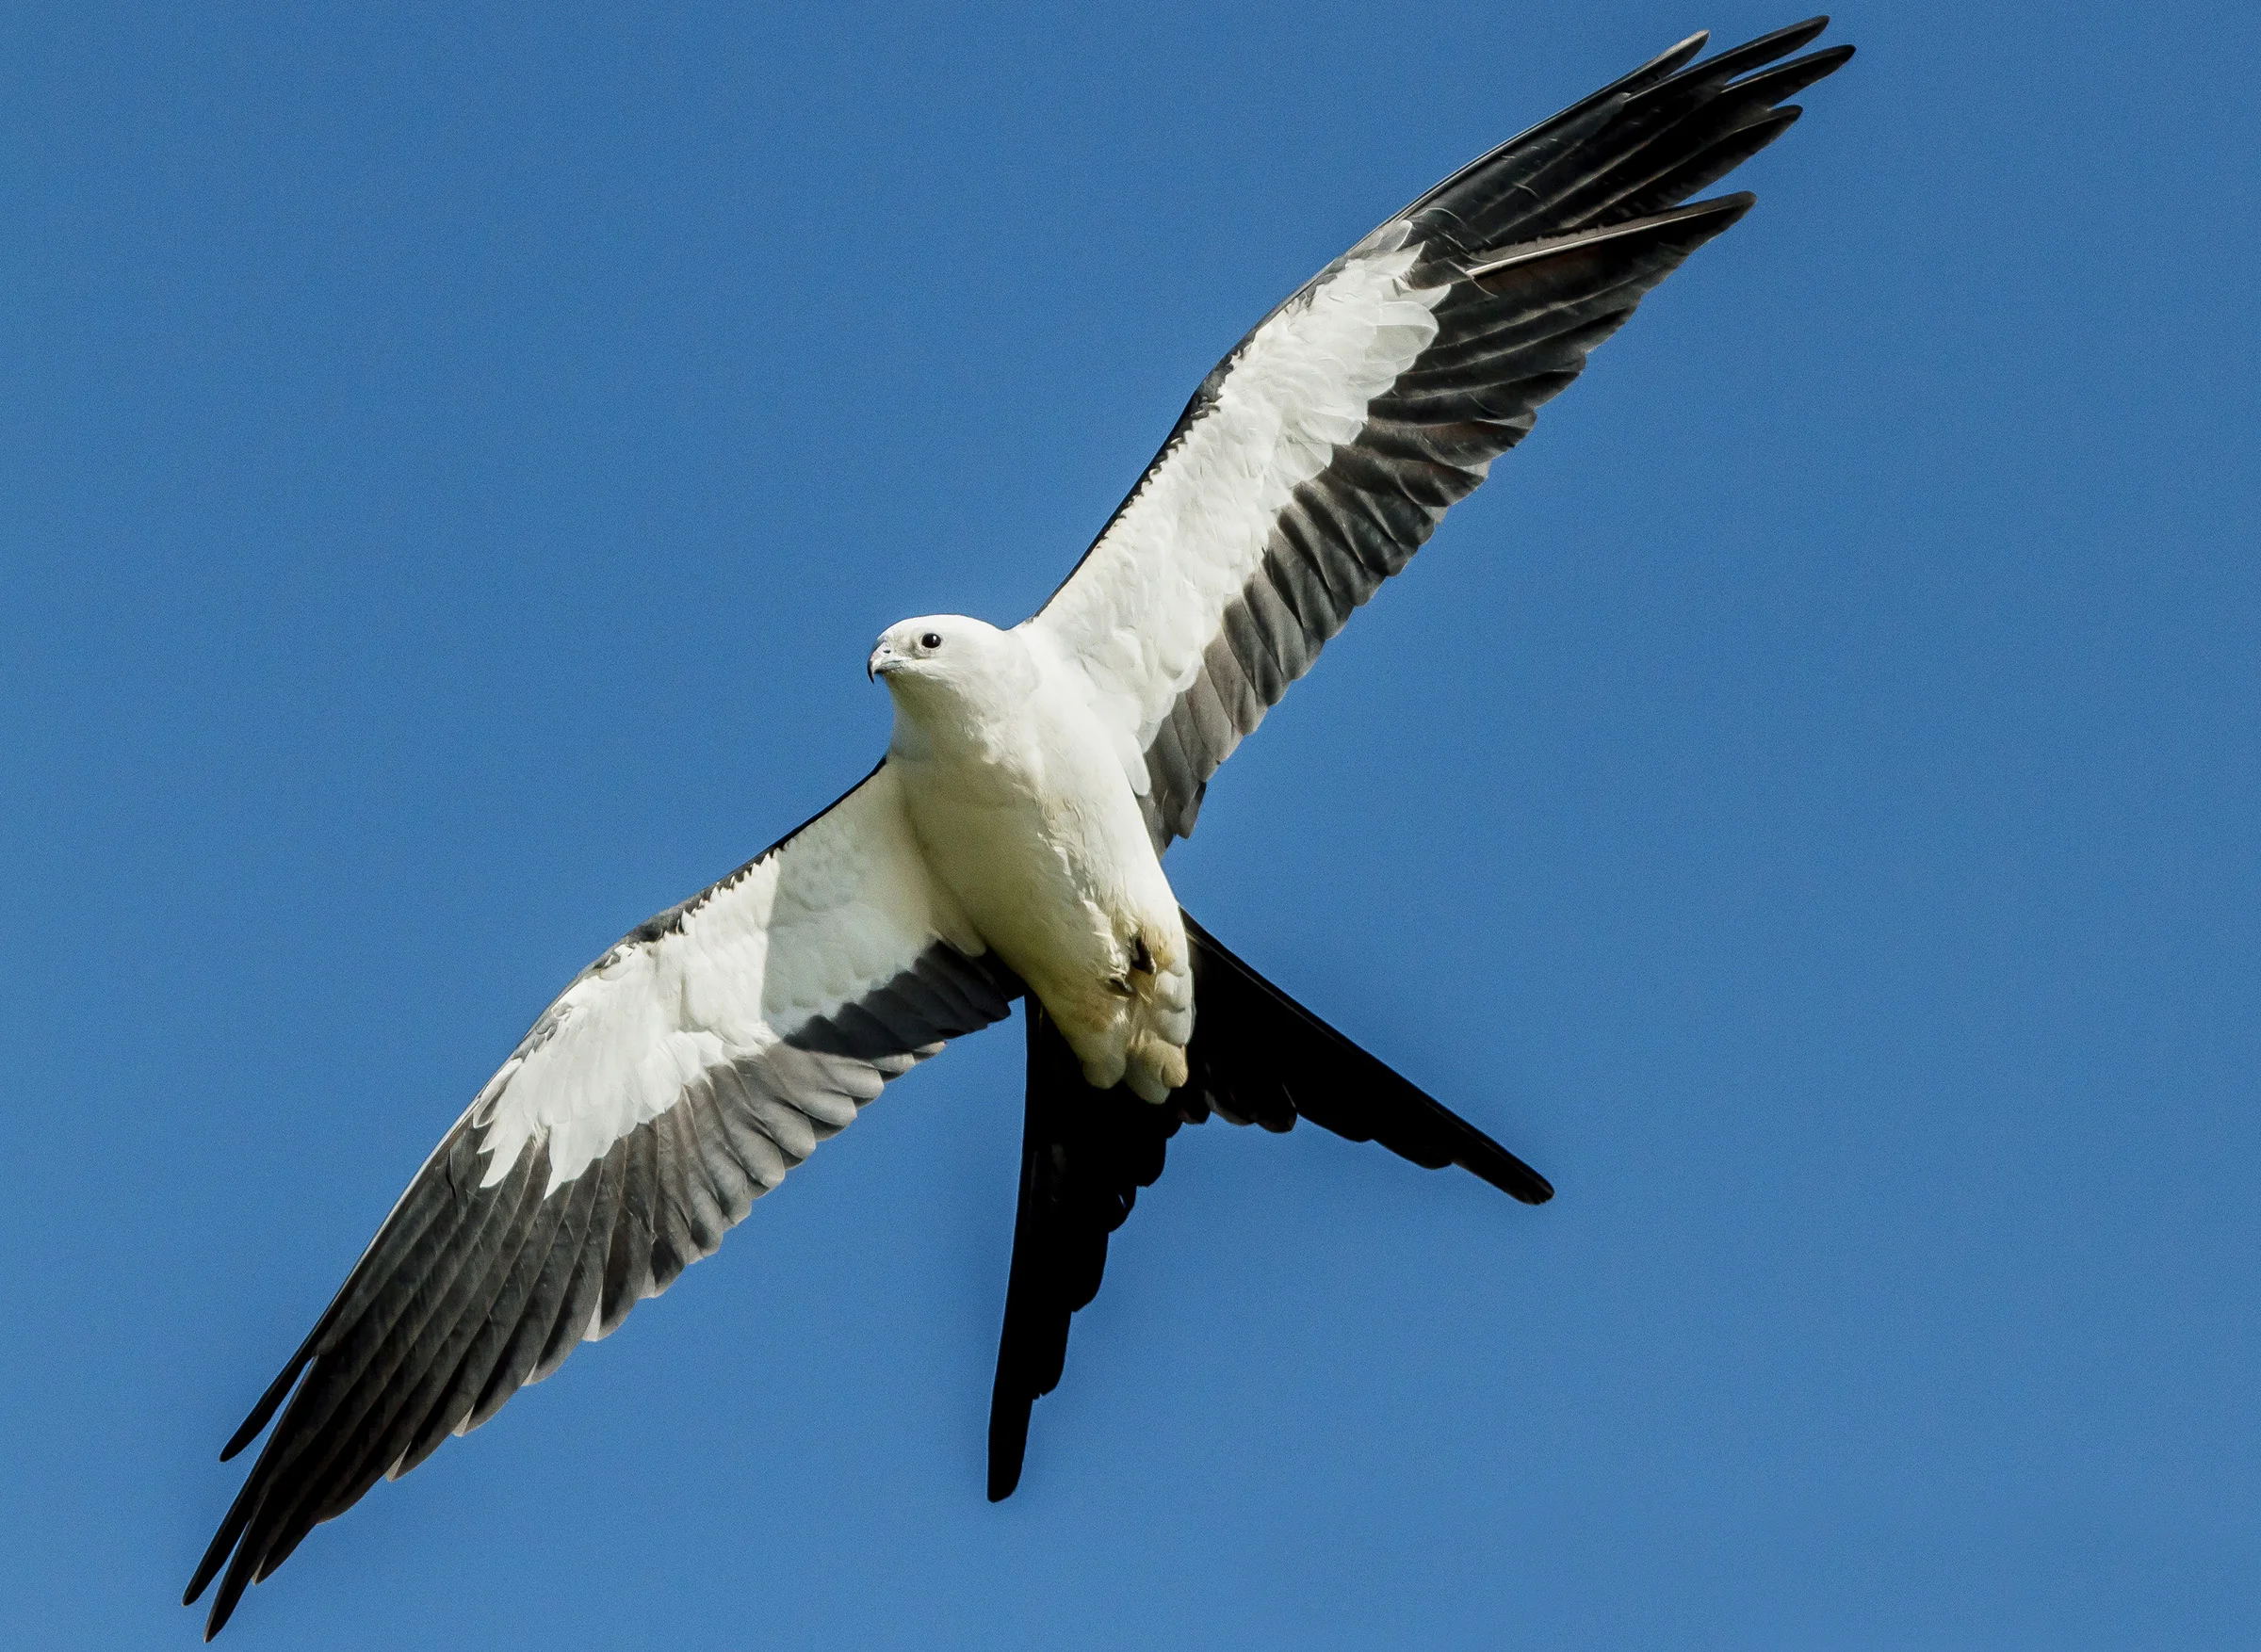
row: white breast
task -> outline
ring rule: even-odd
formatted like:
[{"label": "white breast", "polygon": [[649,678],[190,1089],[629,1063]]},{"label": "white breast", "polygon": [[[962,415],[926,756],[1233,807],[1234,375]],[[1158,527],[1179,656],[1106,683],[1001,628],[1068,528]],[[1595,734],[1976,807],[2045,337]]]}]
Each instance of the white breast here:
[{"label": "white breast", "polygon": [[[1142,1064],[1133,1048],[1156,1041],[1164,1047],[1143,1064],[1182,1076],[1176,1055],[1192,1032],[1191,979],[1179,913],[1112,737],[1091,708],[1083,686],[1017,633],[1000,633],[996,644],[1015,654],[995,672],[959,682],[949,696],[897,694],[898,728],[888,765],[898,769],[911,822],[933,875],[952,893],[985,943],[1028,983],[1059,1023],[1094,1082],[1110,1084]],[[1143,1092],[1158,1087],[1154,1073],[1131,1072]]]}]

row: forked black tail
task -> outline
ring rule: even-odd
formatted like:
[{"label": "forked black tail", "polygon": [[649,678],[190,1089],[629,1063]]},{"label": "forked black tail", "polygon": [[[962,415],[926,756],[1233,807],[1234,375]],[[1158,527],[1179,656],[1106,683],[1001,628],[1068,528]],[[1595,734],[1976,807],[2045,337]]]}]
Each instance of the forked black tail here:
[{"label": "forked black tail", "polygon": [[1093,1091],[1055,1025],[1032,996],[1025,1003],[1028,1055],[1023,1155],[1015,1239],[990,1419],[988,1495],[992,1502],[1009,1497],[1019,1482],[1033,1401],[1055,1388],[1063,1372],[1071,1315],[1093,1300],[1101,1282],[1109,1237],[1128,1218],[1139,1188],[1152,1185],[1163,1168],[1166,1142],[1181,1126],[1212,1116],[1285,1132],[1301,1117],[1353,1141],[1373,1141],[1428,1169],[1458,1164],[1523,1203],[1537,1205],[1553,1196],[1545,1177],[1270,984],[1185,914],[1196,989],[1196,1019],[1186,1084],[1161,1106],[1145,1103],[1123,1087]]}]

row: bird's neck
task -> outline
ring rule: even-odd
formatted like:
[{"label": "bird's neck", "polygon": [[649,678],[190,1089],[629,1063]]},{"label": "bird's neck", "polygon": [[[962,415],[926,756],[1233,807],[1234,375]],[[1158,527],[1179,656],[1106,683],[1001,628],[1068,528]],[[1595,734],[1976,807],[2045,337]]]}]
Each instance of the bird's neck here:
[{"label": "bird's neck", "polygon": [[904,763],[989,767],[1010,762],[1028,721],[1025,715],[1017,716],[1009,696],[988,692],[972,694],[930,684],[904,684],[894,694],[894,721],[889,749],[890,757]]}]

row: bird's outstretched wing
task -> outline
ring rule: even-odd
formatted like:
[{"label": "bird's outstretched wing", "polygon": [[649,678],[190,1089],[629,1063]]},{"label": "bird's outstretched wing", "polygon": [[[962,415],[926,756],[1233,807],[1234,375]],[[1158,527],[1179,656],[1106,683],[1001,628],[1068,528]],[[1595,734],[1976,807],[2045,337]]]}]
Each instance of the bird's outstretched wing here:
[{"label": "bird's outstretched wing", "polygon": [[1352,1141],[1374,1141],[1426,1169],[1460,1165],[1526,1205],[1552,1199],[1553,1188],[1539,1173],[1298,1004],[1216,941],[1186,914],[1199,1015],[1188,1053],[1189,1081],[1163,1106],[1148,1105],[1122,1086],[1098,1093],[1083,1081],[1079,1062],[1037,1002],[1028,1003],[1028,1082],[1018,1211],[992,1401],[987,1494],[993,1502],[1010,1496],[1019,1482],[1033,1401],[1055,1387],[1063,1373],[1071,1316],[1092,1302],[1100,1285],[1110,1238],[1163,1168],[1167,1142],[1182,1125],[1214,1117],[1284,1133],[1301,1118]]},{"label": "bird's outstretched wing", "polygon": [[1209,777],[1384,578],[1398,572],[1441,519],[1533,426],[1537,408],[1566,387],[1651,287],[1752,204],[1749,194],[1679,204],[1775,139],[1801,112],[1782,102],[1842,65],[1848,45],[1778,63],[1820,34],[1828,19],[1814,19],[1696,63],[1707,37],[1700,34],[1461,170],[1369,235],[1265,317],[1203,381],[1151,465],[1065,582],[1026,627],[1082,668],[1100,714],[1137,756],[1130,765],[1157,848],[1192,831]]},{"label": "bird's outstretched wing", "polygon": [[186,1592],[190,1602],[220,1576],[206,1638],[223,1626],[246,1586],[269,1575],[316,1524],[344,1512],[378,1480],[412,1469],[446,1438],[483,1423],[523,1385],[546,1377],[580,1341],[609,1335],[634,1306],[714,1249],[752,1204],[899,1075],[951,1038],[1002,1019],[1019,984],[986,957],[916,854],[894,777],[884,765],[833,807],[727,878],[633,931],[580,975],[550,1007],[432,1153],[316,1326],[222,1452],[230,1458],[283,1414]]}]

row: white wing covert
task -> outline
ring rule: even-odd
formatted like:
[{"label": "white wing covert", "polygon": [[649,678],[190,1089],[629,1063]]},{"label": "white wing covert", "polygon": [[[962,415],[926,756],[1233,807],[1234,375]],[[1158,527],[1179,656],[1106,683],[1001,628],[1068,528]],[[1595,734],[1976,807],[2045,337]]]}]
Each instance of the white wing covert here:
[{"label": "white wing covert", "polygon": [[1139,754],[1129,766],[1158,850],[1193,829],[1209,777],[1382,580],[1398,572],[1443,517],[1533,426],[1537,409],[1575,379],[1589,353],[1681,261],[1748,211],[1750,195],[1678,204],[1778,138],[1801,111],[1781,104],[1850,57],[1846,46],[1765,68],[1815,38],[1828,21],[1816,18],[1689,67],[1708,38],[1700,34],[1461,170],[1358,243],[1262,320],[1204,381],[1151,465],[1069,577],[1026,628],[1064,659],[1079,663],[1102,720]]},{"label": "white wing covert", "polygon": [[751,1205],[896,1077],[954,1037],[1003,1019],[1019,984],[987,957],[915,852],[894,778],[884,766],[830,809],[733,874],[634,931],[568,985],[438,1145],[314,1329],[222,1454],[238,1452],[291,1398],[187,1592],[190,1601],[226,1566],[206,1635],[218,1631],[245,1587],[272,1572],[314,1526],[345,1511],[376,1482],[416,1466],[445,1438],[483,1423],[522,1385],[548,1375],[580,1341],[609,1335],[640,1299],[661,1292],[688,1264],[711,1253]]}]

